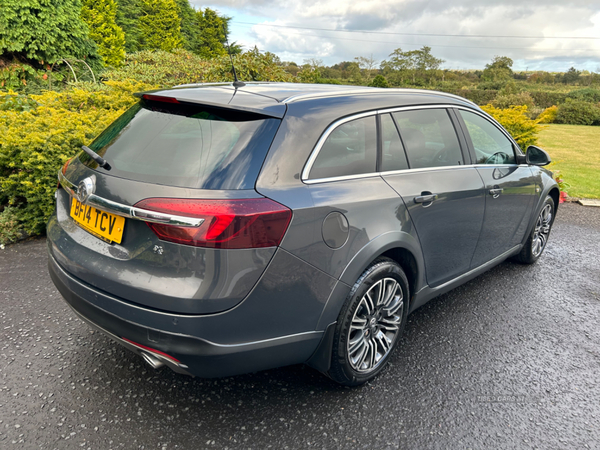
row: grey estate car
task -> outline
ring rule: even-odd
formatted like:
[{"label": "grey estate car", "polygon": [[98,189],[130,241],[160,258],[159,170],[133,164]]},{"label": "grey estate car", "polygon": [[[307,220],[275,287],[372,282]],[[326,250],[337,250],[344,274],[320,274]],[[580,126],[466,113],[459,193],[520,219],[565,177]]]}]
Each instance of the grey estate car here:
[{"label": "grey estate car", "polygon": [[154,367],[167,366],[177,372],[203,377],[220,377],[304,362],[344,385],[359,385],[381,372],[399,340],[409,312],[510,257],[524,263],[534,263],[544,250],[558,205],[559,190],[550,173],[541,167],[551,162],[545,151],[531,145],[525,155],[506,131],[480,108],[463,98],[433,91],[274,83],[249,83],[241,87],[230,84],[190,85],[139,94],[140,100],[60,170],[55,212],[47,226],[50,277],[78,316],[143,358]]}]

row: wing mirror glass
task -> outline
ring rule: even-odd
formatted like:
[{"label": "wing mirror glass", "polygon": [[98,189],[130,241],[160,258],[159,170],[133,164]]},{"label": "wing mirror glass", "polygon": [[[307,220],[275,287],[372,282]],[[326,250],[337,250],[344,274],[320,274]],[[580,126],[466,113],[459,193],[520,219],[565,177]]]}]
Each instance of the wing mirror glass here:
[{"label": "wing mirror glass", "polygon": [[551,159],[547,152],[540,148],[531,144],[526,151],[526,163],[530,165],[543,166],[548,165],[551,161]]}]

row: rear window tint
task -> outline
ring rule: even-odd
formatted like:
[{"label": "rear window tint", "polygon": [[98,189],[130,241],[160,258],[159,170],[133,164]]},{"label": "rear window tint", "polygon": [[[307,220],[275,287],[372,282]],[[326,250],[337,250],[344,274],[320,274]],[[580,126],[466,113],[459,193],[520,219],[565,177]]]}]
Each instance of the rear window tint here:
[{"label": "rear window tint", "polygon": [[[111,164],[110,175],[140,181],[180,187],[210,189],[252,189],[281,120],[255,115],[208,108],[200,105],[172,105],[149,101],[142,101],[132,107],[113,123],[89,146]],[[83,163],[92,168],[97,168],[97,164],[84,153],[79,157]]]},{"label": "rear window tint", "polygon": [[309,179],[317,179],[376,172],[377,138],[375,115],[364,118],[353,120],[343,124],[333,130],[324,143],[313,165],[309,175]]}]

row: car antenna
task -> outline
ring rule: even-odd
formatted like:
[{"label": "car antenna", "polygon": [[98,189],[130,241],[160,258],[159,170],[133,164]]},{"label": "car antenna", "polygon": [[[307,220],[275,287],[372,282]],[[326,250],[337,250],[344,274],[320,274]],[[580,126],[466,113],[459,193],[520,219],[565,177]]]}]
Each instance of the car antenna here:
[{"label": "car antenna", "polygon": [[234,79],[233,85],[237,90],[237,88],[246,86],[246,84],[238,79],[236,71],[234,64],[230,47],[228,40],[228,36],[227,31],[224,24],[222,24],[222,25],[226,40],[228,53],[229,55],[232,67]]}]

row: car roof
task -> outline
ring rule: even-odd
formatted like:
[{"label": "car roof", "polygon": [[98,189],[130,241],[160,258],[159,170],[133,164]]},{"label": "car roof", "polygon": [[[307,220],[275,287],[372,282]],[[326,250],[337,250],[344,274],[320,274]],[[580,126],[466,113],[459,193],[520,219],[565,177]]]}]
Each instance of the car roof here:
[{"label": "car roof", "polygon": [[[432,90],[381,88],[358,86],[270,82],[246,82],[244,86],[235,88],[232,83],[208,83],[180,85],[170,89],[152,90],[151,95],[175,98],[180,101],[196,103],[211,106],[257,113],[268,116],[280,118],[284,116],[287,104],[311,101],[318,99],[352,97],[380,97],[384,95],[393,95],[396,107],[405,104],[414,104],[415,96],[427,99],[427,103],[431,103],[432,97],[436,97],[440,103],[450,103],[475,105],[471,102],[459,96]],[[404,103],[403,97],[407,98]]]}]

